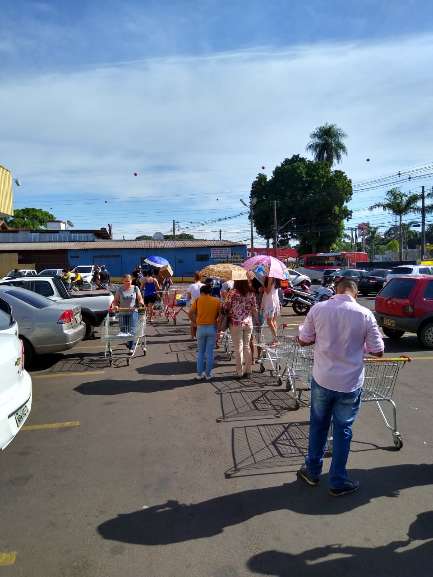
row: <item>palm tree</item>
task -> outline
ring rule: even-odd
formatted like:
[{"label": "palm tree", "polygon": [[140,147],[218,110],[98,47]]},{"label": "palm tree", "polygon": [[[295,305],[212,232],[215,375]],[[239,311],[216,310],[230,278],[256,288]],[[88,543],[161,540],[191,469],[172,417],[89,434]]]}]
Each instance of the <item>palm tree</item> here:
[{"label": "palm tree", "polygon": [[374,261],[377,246],[382,239],[382,237],[379,232],[379,227],[369,226],[367,238],[366,238],[368,249],[370,260]]},{"label": "palm tree", "polygon": [[395,188],[393,188],[386,193],[384,202],[377,203],[369,207],[369,210],[373,210],[377,208],[381,208],[385,211],[390,212],[399,218],[399,260],[402,261],[403,241],[403,224],[402,220],[405,215],[417,211],[417,206],[419,199],[419,194],[405,193]]},{"label": "palm tree", "polygon": [[347,149],[343,141],[343,139],[347,136],[342,129],[341,129],[334,124],[327,123],[315,129],[310,135],[311,140],[305,149],[311,153],[316,161],[325,162],[331,167],[336,162],[340,163],[342,159],[343,154],[347,154]]}]

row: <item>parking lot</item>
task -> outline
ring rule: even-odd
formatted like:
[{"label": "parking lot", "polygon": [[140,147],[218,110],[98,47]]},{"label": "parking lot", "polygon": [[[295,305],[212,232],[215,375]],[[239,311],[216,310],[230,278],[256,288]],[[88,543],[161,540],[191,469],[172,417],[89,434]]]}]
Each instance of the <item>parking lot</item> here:
[{"label": "parking lot", "polygon": [[[232,379],[234,365],[219,351],[214,382],[195,382],[195,345],[190,339],[186,317],[180,316],[177,327],[158,319],[148,330],[148,353],[132,359],[129,367],[121,357],[110,368],[103,356],[103,343],[99,338],[83,342],[67,353],[49,357],[32,372],[34,400],[31,416],[17,438],[1,456],[0,478],[2,501],[0,544],[0,576],[38,577],[242,577],[248,575],[360,577],[369,576],[416,577],[430,574],[433,555],[433,430],[432,351],[422,350],[415,336],[406,336],[395,345],[386,338],[386,355],[408,354],[414,359],[401,370],[395,394],[404,447],[395,452],[391,438],[372,402],[363,406],[354,433],[350,466],[362,487],[357,495],[333,500],[326,491],[326,477],[318,488],[310,489],[296,481],[295,473],[301,463],[308,426],[308,408],[288,405],[279,418],[273,418],[272,398],[259,393],[237,397],[239,386]],[[283,311],[289,330],[294,334],[303,317],[294,316],[290,307]],[[259,388],[270,376],[255,374]],[[373,307],[374,299],[361,299],[361,303]],[[216,422],[225,415],[228,422]]]}]

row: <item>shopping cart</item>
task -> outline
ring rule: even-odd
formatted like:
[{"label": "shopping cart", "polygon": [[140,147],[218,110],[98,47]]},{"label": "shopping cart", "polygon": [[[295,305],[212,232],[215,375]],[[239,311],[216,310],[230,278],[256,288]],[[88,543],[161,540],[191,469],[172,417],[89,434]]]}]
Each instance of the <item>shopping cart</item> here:
[{"label": "shopping cart", "polygon": [[220,348],[222,352],[226,355],[228,360],[231,360],[233,355],[233,346],[231,333],[229,328],[226,329],[226,330],[222,332],[220,344]]},{"label": "shopping cart", "polygon": [[174,289],[175,290],[170,290],[163,293],[163,302],[164,314],[168,322],[173,321],[173,325],[177,323],[177,317],[182,310],[186,314],[188,314],[186,310],[187,303],[187,299],[183,293],[178,290]]},{"label": "shopping cart", "polygon": [[271,376],[276,379],[276,385],[281,387],[290,382],[288,378],[289,376],[287,370],[290,356],[293,354],[293,350],[296,345],[294,337],[287,334],[285,325],[281,325],[278,331],[277,339],[275,339],[273,334],[269,327],[265,326],[255,327],[253,333],[258,356],[259,371],[262,373],[269,371]]},{"label": "shopping cart", "polygon": [[110,310],[104,321],[104,329],[102,337],[105,342],[105,351],[104,355],[109,361],[110,366],[112,366],[114,358],[125,358],[128,366],[131,358],[135,356],[138,348],[142,349],[144,356],[147,352],[146,339],[146,316],[145,309],[133,310],[126,308],[118,308],[115,313]]},{"label": "shopping cart", "polygon": [[[403,439],[397,427],[397,408],[393,398],[399,372],[402,367],[411,360],[409,356],[402,356],[398,357],[369,357],[364,360],[365,368],[365,378],[361,398],[362,402],[374,402],[382,418],[387,429],[391,430],[394,445],[397,450],[403,448]],[[299,404],[303,401],[302,392],[309,390],[309,385],[311,381],[314,356],[314,346],[302,347],[295,342],[292,353],[288,358],[289,360],[287,370],[291,388],[295,395]],[[388,418],[384,410],[384,403],[390,403],[392,411],[391,419]]]}]

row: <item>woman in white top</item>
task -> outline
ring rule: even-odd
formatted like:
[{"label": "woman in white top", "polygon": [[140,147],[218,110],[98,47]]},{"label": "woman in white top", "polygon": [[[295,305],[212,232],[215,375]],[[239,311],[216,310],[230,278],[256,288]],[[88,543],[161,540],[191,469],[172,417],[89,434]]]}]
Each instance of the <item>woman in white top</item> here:
[{"label": "woman in white top", "polygon": [[[200,288],[205,285],[200,280],[201,277],[199,272],[194,273],[194,283],[189,286],[188,291],[188,297],[191,307],[194,302],[200,295]],[[196,338],[197,326],[195,322],[191,319],[191,338],[194,339]]]},{"label": "woman in white top", "polygon": [[277,318],[280,314],[281,307],[280,306],[280,301],[278,292],[280,281],[277,279],[270,277],[266,277],[264,284],[263,295],[261,305],[261,312],[272,332],[274,345],[277,341]]}]

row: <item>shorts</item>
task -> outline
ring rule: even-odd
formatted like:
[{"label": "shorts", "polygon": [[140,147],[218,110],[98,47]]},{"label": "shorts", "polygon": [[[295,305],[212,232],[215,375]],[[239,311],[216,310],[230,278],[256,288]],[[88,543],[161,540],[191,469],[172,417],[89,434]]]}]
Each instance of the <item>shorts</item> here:
[{"label": "shorts", "polygon": [[146,296],[143,297],[144,303],[146,305],[153,304],[155,303],[157,299],[157,295],[155,293],[154,295],[150,295]]}]

